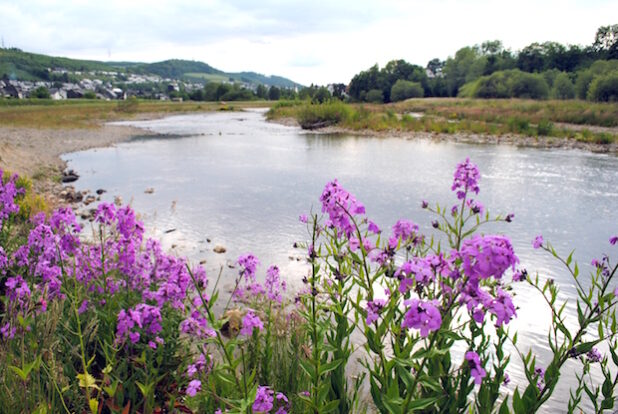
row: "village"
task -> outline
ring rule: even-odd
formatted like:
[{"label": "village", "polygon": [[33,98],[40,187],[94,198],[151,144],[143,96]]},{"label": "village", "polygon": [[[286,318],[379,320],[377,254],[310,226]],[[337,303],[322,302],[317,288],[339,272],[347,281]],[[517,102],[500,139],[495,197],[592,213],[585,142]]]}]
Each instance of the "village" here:
[{"label": "village", "polygon": [[[15,79],[5,76],[0,81],[0,98],[26,99],[31,98],[45,98],[54,100],[81,99],[121,100],[133,96],[144,99],[169,100],[182,100],[176,94],[182,90],[188,93],[203,88],[203,84],[183,81],[177,79],[163,78],[157,75],[149,74],[138,74],[108,71],[70,72],[62,68],[47,68],[52,78],[63,80],[47,81],[40,80],[36,81]],[[243,85],[243,86],[251,89],[251,85]]]}]

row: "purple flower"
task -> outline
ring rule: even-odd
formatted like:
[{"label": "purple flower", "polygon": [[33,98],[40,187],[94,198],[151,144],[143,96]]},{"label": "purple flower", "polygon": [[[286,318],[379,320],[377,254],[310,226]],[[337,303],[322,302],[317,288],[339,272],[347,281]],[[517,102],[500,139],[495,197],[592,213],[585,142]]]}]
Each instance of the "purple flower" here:
[{"label": "purple flower", "polygon": [[477,235],[464,241],[459,252],[465,274],[471,279],[476,280],[492,278],[500,279],[504,273],[509,268],[515,270],[515,266],[519,261],[513,250],[510,240],[504,236],[483,236]]},{"label": "purple flower", "polygon": [[618,242],[618,236],[614,236],[610,238],[609,241],[611,245],[616,245]]},{"label": "purple flower", "polygon": [[420,333],[422,337],[426,337],[429,333],[429,332],[439,330],[442,322],[441,315],[439,310],[437,301],[431,301],[423,302],[418,299],[404,300],[404,304],[409,307],[404,317],[404,321],[402,323],[402,328],[411,328],[420,329]]},{"label": "purple flower", "polygon": [[80,306],[79,305],[78,313],[81,314],[82,314],[87,311],[89,303],[88,300],[83,300]]},{"label": "purple flower", "polygon": [[371,220],[369,220],[368,223],[368,230],[373,233],[375,234],[379,234],[381,231],[377,224]]},{"label": "purple flower", "polygon": [[480,188],[479,190],[478,182],[480,178],[480,174],[477,166],[469,161],[469,157],[463,162],[458,164],[455,171],[453,184],[451,189],[456,192],[458,199],[462,199],[466,197],[466,194],[470,191],[478,195]]},{"label": "purple flower", "polygon": [[539,366],[536,366],[535,369],[535,374],[541,378],[542,379],[544,379],[545,371],[545,369]]},{"label": "purple flower", "polygon": [[327,183],[320,198],[322,205],[322,212],[327,213],[329,217],[329,225],[333,226],[345,234],[349,238],[355,231],[355,227],[350,218],[350,216],[365,214],[365,207],[351,194],[341,187],[336,179]]},{"label": "purple flower", "polygon": [[201,389],[201,381],[199,380],[193,380],[189,382],[189,383],[186,390],[186,394],[192,397],[194,397]]},{"label": "purple flower", "polygon": [[260,332],[264,327],[262,322],[258,316],[254,314],[253,310],[248,310],[242,321],[242,326],[240,332],[241,335],[247,335],[247,336],[252,334],[256,327]]},{"label": "purple flower", "polygon": [[597,348],[593,347],[586,355],[591,362],[595,363],[601,361],[602,357],[602,355]]},{"label": "purple flower", "polygon": [[386,304],[386,300],[382,299],[375,299],[372,301],[368,301],[366,305],[367,313],[366,321],[367,325],[369,325],[378,320],[381,311]]},{"label": "purple flower", "polygon": [[428,202],[426,200],[422,200],[421,207],[424,209],[428,208]]},{"label": "purple flower", "polygon": [[498,294],[487,306],[490,312],[497,317],[496,324],[494,324],[498,327],[504,324],[508,324],[510,321],[516,314],[515,308],[512,302],[511,296],[507,293],[502,290],[503,289],[497,288]]},{"label": "purple flower", "polygon": [[477,385],[481,384],[482,380],[486,375],[486,372],[482,366],[479,356],[475,351],[469,351],[465,353],[465,358],[468,362],[471,371],[470,373],[474,380]]},{"label": "purple flower", "polygon": [[273,407],[273,403],[274,399],[273,396],[274,392],[268,387],[264,386],[258,386],[256,395],[255,400],[252,406],[253,411],[257,413],[266,413],[270,411]]},{"label": "purple flower", "polygon": [[307,215],[303,214],[302,213],[299,217],[299,221],[306,224],[308,222],[308,218]]},{"label": "purple flower", "polygon": [[536,236],[532,243],[534,249],[537,249],[541,247],[544,241],[542,235],[537,235],[539,236]]},{"label": "purple flower", "polygon": [[510,382],[510,378],[508,374],[506,372],[504,375],[503,385],[507,386]]},{"label": "purple flower", "polygon": [[505,221],[511,223],[514,218],[514,213],[510,213],[506,216]]},{"label": "purple flower", "polygon": [[266,273],[266,278],[265,283],[266,293],[269,299],[276,302],[281,303],[282,299],[282,294],[286,289],[286,285],[285,281],[281,280],[280,275],[279,268],[276,266],[270,266]]}]

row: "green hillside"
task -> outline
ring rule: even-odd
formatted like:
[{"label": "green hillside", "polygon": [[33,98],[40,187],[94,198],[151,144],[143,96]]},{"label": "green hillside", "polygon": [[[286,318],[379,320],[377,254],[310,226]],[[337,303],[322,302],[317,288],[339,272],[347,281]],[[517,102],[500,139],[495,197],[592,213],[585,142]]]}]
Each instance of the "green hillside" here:
[{"label": "green hillside", "polygon": [[78,71],[82,72],[87,71],[99,70],[106,71],[115,70],[115,68],[104,62],[84,60],[79,60],[61,57],[55,57],[39,54],[24,52],[16,48],[4,49],[0,49],[0,76],[5,74],[9,77],[24,80],[49,80],[49,74],[48,68],[62,68],[73,72]]},{"label": "green hillside", "polygon": [[107,62],[84,60],[50,56],[25,52],[15,48],[7,49],[0,48],[0,77],[5,75],[12,79],[36,81],[37,80],[55,80],[56,74],[50,74],[49,69],[61,68],[71,72],[106,71],[114,71],[149,75],[157,75],[161,77],[196,82],[214,82],[237,81],[255,85],[260,84],[272,85],[287,88],[293,88],[300,85],[286,78],[278,76],[266,76],[253,72],[227,73],[217,69],[203,62],[187,60],[173,59],[153,63],[133,62]]}]

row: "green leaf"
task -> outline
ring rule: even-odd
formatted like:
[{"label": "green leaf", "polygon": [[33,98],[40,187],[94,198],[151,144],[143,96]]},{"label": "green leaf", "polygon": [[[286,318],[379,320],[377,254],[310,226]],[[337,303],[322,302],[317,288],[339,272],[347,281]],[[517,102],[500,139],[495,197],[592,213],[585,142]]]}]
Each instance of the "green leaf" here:
[{"label": "green leaf", "polygon": [[440,397],[433,397],[429,398],[424,398],[412,400],[408,405],[408,412],[411,412],[428,408],[435,403],[440,400]]},{"label": "green leaf", "polygon": [[575,349],[577,355],[578,355],[589,352],[592,348],[600,342],[601,342],[601,339],[593,341],[582,343],[576,346]]},{"label": "green leaf", "polygon": [[89,405],[90,409],[93,414],[97,414],[98,410],[98,406],[99,404],[97,399],[93,398],[92,397],[89,401]]},{"label": "green leaf", "polygon": [[93,388],[98,390],[100,389],[96,383],[96,379],[91,375],[88,373],[84,374],[77,374],[77,378],[79,382],[79,386],[82,388],[88,388],[86,389]]},{"label": "green leaf", "polygon": [[20,368],[12,365],[8,367],[19,376],[22,381],[26,381],[28,376],[29,375]]},{"label": "green leaf", "polygon": [[339,367],[343,361],[344,360],[339,359],[322,365],[319,368],[319,375],[321,376]]},{"label": "green leaf", "polygon": [[310,378],[316,378],[316,372],[315,368],[309,360],[304,359],[300,358],[299,361],[301,367]]}]

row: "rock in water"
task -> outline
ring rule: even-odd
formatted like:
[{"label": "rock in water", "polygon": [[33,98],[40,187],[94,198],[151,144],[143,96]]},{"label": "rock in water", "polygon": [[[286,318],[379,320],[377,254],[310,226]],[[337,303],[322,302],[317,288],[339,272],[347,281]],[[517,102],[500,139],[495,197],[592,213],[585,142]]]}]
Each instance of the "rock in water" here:
[{"label": "rock in water", "polygon": [[219,254],[227,252],[225,247],[220,245],[216,245],[213,250],[214,252]]}]

